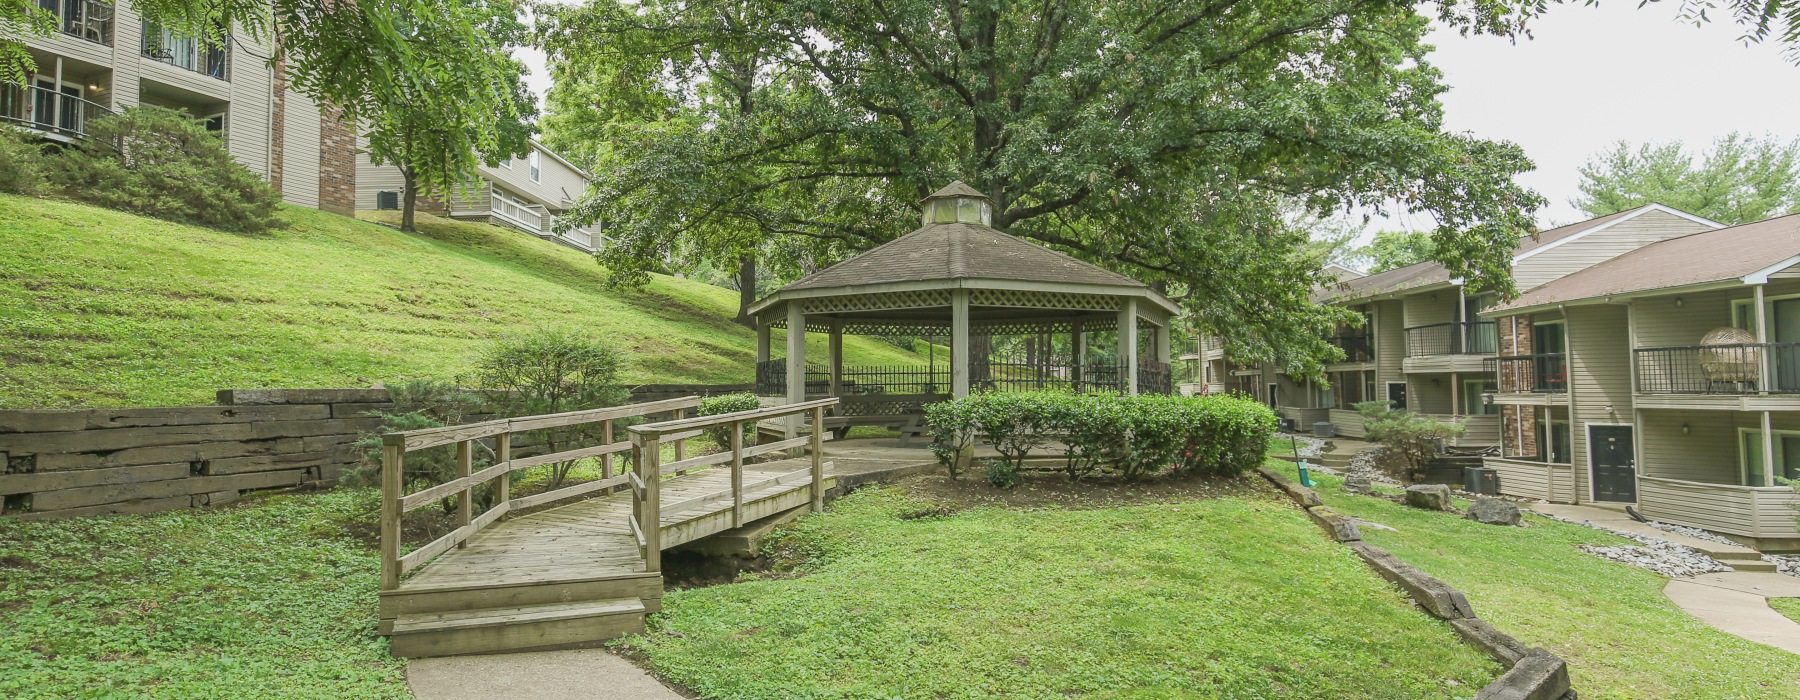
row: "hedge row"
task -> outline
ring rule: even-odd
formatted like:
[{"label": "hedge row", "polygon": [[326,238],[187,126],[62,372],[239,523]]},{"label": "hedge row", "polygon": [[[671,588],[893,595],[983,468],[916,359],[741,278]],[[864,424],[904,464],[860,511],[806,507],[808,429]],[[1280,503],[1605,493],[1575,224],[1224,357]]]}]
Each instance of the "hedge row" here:
[{"label": "hedge row", "polygon": [[1261,464],[1269,437],[1276,431],[1276,417],[1265,405],[1232,396],[1203,397],[1087,395],[1054,392],[1026,392],[1018,393],[985,393],[925,406],[935,454],[956,478],[956,455],[978,440],[996,449],[1005,465],[1017,469],[1030,454],[1054,441],[1067,445],[1064,468],[1072,481],[1101,470],[1113,471],[1128,479],[1161,472],[1223,476],[1241,475]]}]

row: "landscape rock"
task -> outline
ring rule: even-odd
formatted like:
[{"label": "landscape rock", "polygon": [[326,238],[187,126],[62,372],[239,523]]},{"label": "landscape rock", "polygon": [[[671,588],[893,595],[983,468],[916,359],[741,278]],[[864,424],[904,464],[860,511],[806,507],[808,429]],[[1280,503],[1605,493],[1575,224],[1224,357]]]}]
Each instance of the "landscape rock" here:
[{"label": "landscape rock", "polygon": [[1347,494],[1366,495],[1373,492],[1372,481],[1367,475],[1353,475],[1345,477],[1341,488],[1342,492]]},{"label": "landscape rock", "polygon": [[1643,546],[1616,546],[1578,545],[1579,549],[1599,557],[1645,569],[1669,577],[1685,577],[1710,573],[1734,571],[1730,567],[1694,549],[1652,536],[1603,527],[1590,521],[1583,521],[1543,514],[1538,514],[1547,518],[1607,532],[1639,543]]},{"label": "landscape rock", "polygon": [[1405,488],[1405,505],[1428,510],[1448,511],[1453,509],[1450,490],[1448,486],[1440,484],[1417,484]]},{"label": "landscape rock", "polygon": [[1522,514],[1517,505],[1500,499],[1488,497],[1478,498],[1469,508],[1464,518],[1485,524],[1517,526],[1522,525]]}]

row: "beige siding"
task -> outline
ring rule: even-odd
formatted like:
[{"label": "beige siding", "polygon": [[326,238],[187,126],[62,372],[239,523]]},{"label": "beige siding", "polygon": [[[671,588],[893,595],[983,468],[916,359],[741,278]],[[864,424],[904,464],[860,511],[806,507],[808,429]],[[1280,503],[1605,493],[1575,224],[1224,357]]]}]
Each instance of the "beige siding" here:
[{"label": "beige siding", "polygon": [[1738,460],[1737,427],[1758,427],[1760,419],[1727,411],[1678,411],[1644,410],[1639,412],[1642,434],[1635,437],[1641,442],[1642,459],[1637,471],[1639,475],[1688,481],[1735,484],[1742,480]]},{"label": "beige siding", "polygon": [[1658,241],[1708,230],[1713,227],[1671,214],[1652,210],[1529,256],[1515,263],[1513,273],[1517,289],[1526,290]]},{"label": "beige siding", "polygon": [[1427,325],[1457,321],[1459,293],[1456,288],[1446,288],[1435,291],[1412,295],[1404,298],[1404,327],[1411,328]]},{"label": "beige siding", "polygon": [[377,192],[390,191],[404,194],[404,179],[399,168],[390,164],[374,165],[368,152],[368,141],[366,137],[359,136],[357,140],[358,150],[356,157],[356,210],[372,210],[377,208]]},{"label": "beige siding", "polygon": [[1442,415],[1453,414],[1450,378],[1450,374],[1432,374],[1430,375],[1412,375],[1408,377],[1409,384],[1408,409],[1413,412]]},{"label": "beige siding", "polygon": [[1788,538],[1797,535],[1793,506],[1796,500],[1793,490],[1783,487],[1759,488],[1648,478],[1639,481],[1639,506],[1646,517],[1739,536]]},{"label": "beige siding", "polygon": [[1465,430],[1464,435],[1451,443],[1454,447],[1481,447],[1499,445],[1500,415],[1468,415],[1458,417],[1463,423]]},{"label": "beige siding", "polygon": [[1484,466],[1494,469],[1497,474],[1500,493],[1511,496],[1544,500],[1556,500],[1552,485],[1552,471],[1560,467],[1537,462],[1491,457],[1483,459]]},{"label": "beige siding", "polygon": [[289,88],[285,95],[282,194],[285,202],[314,209],[319,206],[320,183],[320,156],[321,138],[319,109],[312,100]]},{"label": "beige siding", "polygon": [[1658,297],[1636,299],[1631,302],[1637,346],[1643,348],[1687,346],[1698,345],[1705,334],[1712,329],[1731,325],[1729,293],[1725,291],[1710,291]]},{"label": "beige siding", "polygon": [[1376,332],[1375,336],[1377,365],[1376,376],[1378,396],[1385,396],[1385,383],[1404,381],[1401,369],[1404,361],[1405,347],[1404,329],[1405,325],[1403,302],[1396,300],[1375,303]]},{"label": "beige siding", "polygon": [[1337,434],[1346,437],[1361,438],[1365,436],[1363,421],[1361,415],[1355,410],[1331,409],[1328,413],[1327,419],[1335,426]]},{"label": "beige siding", "polygon": [[481,172],[484,177],[507,191],[555,211],[566,209],[581,197],[586,187],[586,179],[577,171],[563,164],[534,143],[532,148],[540,152],[540,181],[531,181],[528,157],[514,158],[510,167],[502,166],[488,167],[482,165]]},{"label": "beige siding", "polygon": [[1566,334],[1569,351],[1572,415],[1571,438],[1577,488],[1586,501],[1590,472],[1588,453],[1588,426],[1599,424],[1629,424],[1633,423],[1629,335],[1626,307],[1607,305],[1567,308]]},{"label": "beige siding", "polygon": [[226,109],[227,147],[232,156],[250,170],[266,178],[271,174],[271,154],[273,71],[260,56],[269,56],[270,48],[244,37],[238,37],[230,51],[229,78],[229,104]]}]

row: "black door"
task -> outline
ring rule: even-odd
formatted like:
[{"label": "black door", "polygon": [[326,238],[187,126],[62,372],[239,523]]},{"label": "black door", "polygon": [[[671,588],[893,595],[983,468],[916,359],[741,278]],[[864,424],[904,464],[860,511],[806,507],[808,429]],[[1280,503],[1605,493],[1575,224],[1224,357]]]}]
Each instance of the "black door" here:
[{"label": "black door", "polygon": [[1632,428],[1628,426],[1590,426],[1590,448],[1596,500],[1614,502],[1636,502],[1633,437]]},{"label": "black door", "polygon": [[1407,397],[1407,385],[1404,383],[1387,383],[1387,399],[1395,409],[1404,410],[1408,408]]}]

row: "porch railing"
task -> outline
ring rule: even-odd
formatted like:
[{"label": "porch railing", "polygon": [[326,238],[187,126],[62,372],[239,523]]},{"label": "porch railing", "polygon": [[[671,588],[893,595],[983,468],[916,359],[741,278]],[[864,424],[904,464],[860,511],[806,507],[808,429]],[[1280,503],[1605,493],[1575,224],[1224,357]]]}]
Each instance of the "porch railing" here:
[{"label": "porch railing", "polygon": [[1567,393],[1568,381],[1566,356],[1562,353],[1539,354],[1497,357],[1489,360],[1495,364],[1499,393]]},{"label": "porch railing", "polygon": [[0,121],[39,131],[81,138],[87,137],[89,120],[112,113],[109,109],[95,102],[37,85],[0,84]]},{"label": "porch railing", "polygon": [[1491,321],[1453,322],[1425,325],[1405,329],[1408,357],[1463,354],[1491,355],[1497,352],[1497,332],[1495,323]]},{"label": "porch railing", "polygon": [[[744,509],[747,494],[763,488],[811,480],[811,509],[815,512],[823,509],[825,464],[823,460],[824,410],[839,403],[835,397],[780,406],[628,427],[632,449],[632,471],[625,475],[633,494],[633,511],[629,525],[645,560],[646,572],[660,572],[662,518],[729,501],[733,529],[746,523]],[[677,502],[664,503],[661,493],[662,476],[718,465],[730,465],[730,487],[706,494],[690,495]],[[809,466],[746,485],[742,477],[745,458],[798,448],[806,448],[811,456]],[[747,448],[743,444],[744,429],[761,421],[791,416],[806,416],[813,427],[809,434]],[[689,438],[721,429],[728,433],[728,449],[719,453],[684,459],[680,446]],[[676,445],[675,460],[662,464],[662,445],[668,443]]]},{"label": "porch railing", "polygon": [[[1754,343],[1748,344],[1646,348],[1634,350],[1637,376],[1637,392],[1649,394],[1718,394],[1735,395],[1769,393],[1800,394],[1800,343]],[[1763,381],[1765,370],[1772,381]]]},{"label": "porch railing", "polygon": [[1647,518],[1734,535],[1763,538],[1790,538],[1800,535],[1796,528],[1794,509],[1800,498],[1789,486],[1757,487],[1681,480],[1639,475],[1637,479],[1637,507]]},{"label": "porch railing", "polygon": [[[387,434],[383,438],[380,563],[382,591],[397,589],[401,575],[456,547],[462,547],[474,535],[512,511],[625,486],[630,481],[627,473],[613,474],[613,455],[632,450],[635,440],[614,441],[615,422],[669,413],[679,420],[700,404],[699,396],[609,408],[500,420]],[[599,459],[602,478],[520,498],[511,498],[509,474],[530,468],[585,459]],[[406,554],[400,553],[403,514],[453,496],[456,500],[456,529]],[[513,455],[514,434],[553,429],[572,429],[587,426],[597,429],[598,444],[526,457]],[[407,494],[404,462],[408,453],[453,444],[455,477]],[[480,489],[492,489],[493,505],[480,514],[473,513],[474,495]],[[492,464],[474,472],[476,450],[493,455]],[[676,442],[676,464],[685,458],[683,445]]]},{"label": "porch railing", "polygon": [[142,53],[145,57],[220,80],[229,80],[228,69],[229,52],[226,45],[210,45],[203,39],[181,35],[160,28],[146,20],[143,24]]},{"label": "porch railing", "polygon": [[1332,345],[1343,350],[1345,357],[1342,362],[1360,363],[1373,361],[1373,345],[1371,336],[1364,334],[1360,335],[1334,336],[1326,338]]},{"label": "porch railing", "polygon": [[38,8],[57,16],[62,34],[111,47],[114,39],[115,8],[112,4],[95,0],[37,0]]}]

